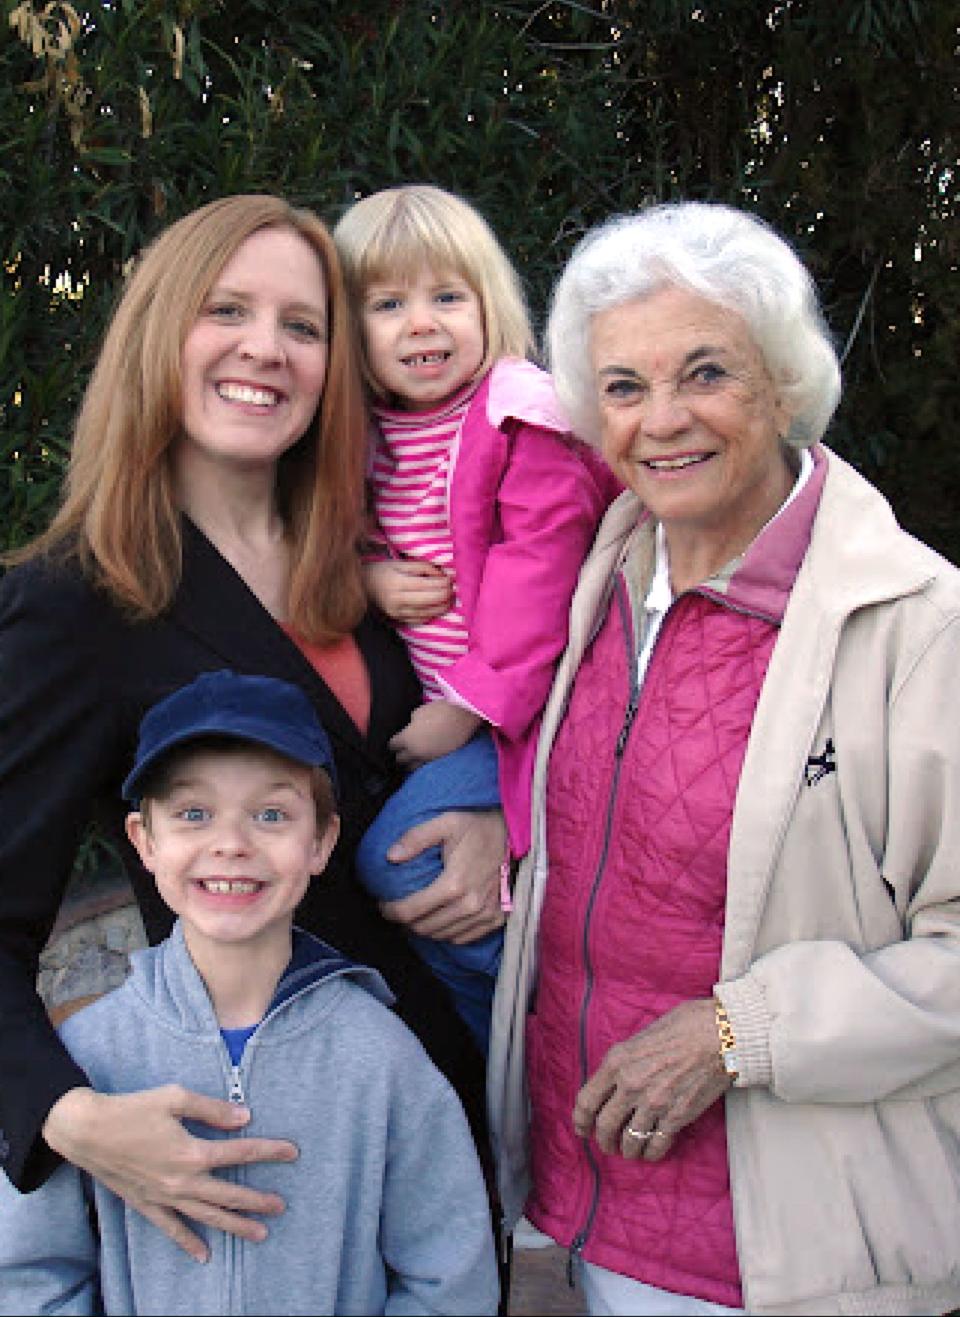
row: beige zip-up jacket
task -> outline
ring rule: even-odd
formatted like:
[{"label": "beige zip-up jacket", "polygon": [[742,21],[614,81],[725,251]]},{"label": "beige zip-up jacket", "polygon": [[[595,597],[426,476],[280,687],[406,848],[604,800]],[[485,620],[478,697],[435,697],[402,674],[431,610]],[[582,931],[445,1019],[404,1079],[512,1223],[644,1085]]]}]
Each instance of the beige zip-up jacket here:
[{"label": "beige zip-up jacket", "polygon": [[[745,1304],[750,1313],[943,1313],[960,1302],[960,571],[901,530],[880,494],[832,452],[829,467],[809,546],[794,585],[757,707],[736,799],[729,850],[727,901],[719,993],[734,1025],[740,1078],[725,1099],[732,1198]],[[572,607],[570,639],[544,717],[534,781],[533,846],[519,873],[494,1005],[488,1089],[500,1187],[508,1224],[520,1215],[528,1186],[523,1026],[536,977],[536,933],[546,879],[542,825],[547,761],[573,680],[624,552],[643,565],[633,587],[641,602],[652,558],[652,525],[637,528],[639,504],[628,492],[611,507],[583,569]]]}]

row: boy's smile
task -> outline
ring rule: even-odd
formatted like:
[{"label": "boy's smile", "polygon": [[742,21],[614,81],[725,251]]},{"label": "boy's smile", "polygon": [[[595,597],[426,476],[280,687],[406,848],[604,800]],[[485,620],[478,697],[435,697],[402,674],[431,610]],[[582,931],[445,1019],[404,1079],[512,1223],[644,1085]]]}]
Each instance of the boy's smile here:
[{"label": "boy's smile", "polygon": [[229,754],[201,748],[185,757],[163,798],[150,801],[148,814],[134,813],[128,818],[128,833],[146,868],[154,875],[160,896],[181,920],[191,953],[213,944],[267,945],[278,939],[289,939],[292,914],[304,895],[312,875],[321,872],[339,833],[336,815],[319,832],[312,788],[312,769],[254,745],[232,748]]}]

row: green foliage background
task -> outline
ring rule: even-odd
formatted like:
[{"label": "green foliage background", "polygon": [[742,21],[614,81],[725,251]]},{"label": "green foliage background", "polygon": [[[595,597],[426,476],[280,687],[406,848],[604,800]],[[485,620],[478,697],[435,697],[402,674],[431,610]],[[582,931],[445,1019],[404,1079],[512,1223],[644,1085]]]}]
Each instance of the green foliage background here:
[{"label": "green foliage background", "polygon": [[960,563],[960,289],[958,285],[957,7],[953,0],[597,0],[503,4],[472,0],[115,0],[80,6],[5,1],[0,58],[0,545],[16,545],[44,524],[56,499],[75,410],[126,263],[161,226],[203,201],[231,191],[279,190],[334,221],[352,198],[403,180],[431,181],[470,196],[491,221],[521,270],[539,325],[551,284],[581,232],[613,212],[676,196],[726,200],[755,209],[792,238],[815,271],[844,360],[846,395],[829,440],[884,490],[907,527]]}]

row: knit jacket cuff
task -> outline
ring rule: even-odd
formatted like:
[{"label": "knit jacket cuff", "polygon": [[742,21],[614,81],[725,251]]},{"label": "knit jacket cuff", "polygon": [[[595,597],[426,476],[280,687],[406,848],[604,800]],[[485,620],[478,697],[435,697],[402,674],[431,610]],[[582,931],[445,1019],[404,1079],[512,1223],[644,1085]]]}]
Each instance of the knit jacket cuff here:
[{"label": "knit jacket cuff", "polygon": [[736,1052],[738,1076],[735,1082],[735,1087],[772,1086],[773,1077],[770,1038],[772,1020],[761,985],[748,974],[738,979],[716,984],[714,994],[726,1009],[736,1041]]}]

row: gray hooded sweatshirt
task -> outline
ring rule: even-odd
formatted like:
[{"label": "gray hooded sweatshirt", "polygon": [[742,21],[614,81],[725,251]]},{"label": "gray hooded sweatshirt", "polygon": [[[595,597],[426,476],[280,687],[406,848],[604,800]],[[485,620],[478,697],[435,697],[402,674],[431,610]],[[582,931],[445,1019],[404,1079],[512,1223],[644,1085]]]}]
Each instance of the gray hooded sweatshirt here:
[{"label": "gray hooded sweatshirt", "polygon": [[[203,1094],[245,1102],[253,1115],[240,1136],[293,1139],[301,1154],[295,1163],[261,1163],[222,1172],[238,1182],[283,1196],[285,1213],[269,1222],[269,1238],[257,1244],[195,1225],[211,1249],[206,1266],[193,1261],[152,1224],[89,1176],[64,1163],[38,1191],[22,1196],[0,1174],[0,1313],[7,1314],[355,1314],[491,1314],[497,1311],[498,1281],[486,1190],[472,1138],[458,1098],[409,1030],[387,1008],[391,995],[377,972],[353,964],[307,933],[295,930],[294,954],[267,1014],[247,1043],[240,1065],[233,1067],[209,999],[177,924],[165,943],[133,955],[131,975],[123,986],[67,1020],[60,1031],[66,1046],[100,1093],[120,1093],[176,1083]],[[231,1137],[199,1124],[190,1131],[203,1137]]]}]

